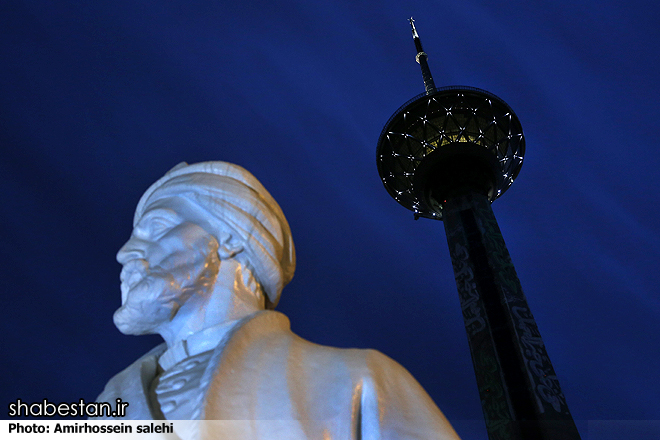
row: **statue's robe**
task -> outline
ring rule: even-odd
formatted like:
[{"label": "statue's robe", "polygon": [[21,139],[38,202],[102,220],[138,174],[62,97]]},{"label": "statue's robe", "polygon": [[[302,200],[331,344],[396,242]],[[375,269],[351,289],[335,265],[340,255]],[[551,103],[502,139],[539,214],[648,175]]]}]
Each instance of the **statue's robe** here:
[{"label": "statue's robe", "polygon": [[[246,320],[233,330],[226,341],[215,349],[202,376],[199,407],[195,414],[201,420],[221,421],[202,426],[191,436],[204,438],[357,440],[376,439],[459,439],[452,427],[422,387],[401,365],[376,350],[330,348],[306,341],[291,332],[288,318],[279,312],[263,311]],[[167,349],[164,343],[149,352],[110,380],[96,401],[113,403],[117,397],[129,403],[124,420],[162,418],[162,414],[151,392],[152,383],[158,372],[158,357]]]}]

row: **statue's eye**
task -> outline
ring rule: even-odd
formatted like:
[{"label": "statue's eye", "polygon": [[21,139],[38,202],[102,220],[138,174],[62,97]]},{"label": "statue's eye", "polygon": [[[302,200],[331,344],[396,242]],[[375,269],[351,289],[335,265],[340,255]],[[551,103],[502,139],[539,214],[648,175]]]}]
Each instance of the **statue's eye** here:
[{"label": "statue's eye", "polygon": [[165,220],[161,219],[152,219],[149,226],[149,235],[152,239],[156,239],[164,235],[167,231],[171,229],[173,225],[169,222]]}]

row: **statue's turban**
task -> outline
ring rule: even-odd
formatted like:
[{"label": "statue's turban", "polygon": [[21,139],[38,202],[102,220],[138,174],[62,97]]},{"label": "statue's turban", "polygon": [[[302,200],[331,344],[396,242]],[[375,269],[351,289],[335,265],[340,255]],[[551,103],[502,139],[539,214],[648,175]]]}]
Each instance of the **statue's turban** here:
[{"label": "statue's turban", "polygon": [[156,182],[144,193],[137,206],[134,219],[134,227],[138,223],[148,206],[161,198],[179,196],[185,197],[205,210],[209,215],[209,224],[219,229],[208,232],[217,236],[224,231],[241,240],[255,276],[263,288],[272,306],[277,304],[282,288],[292,279],[295,268],[295,252],[289,225],[279,205],[257,179],[249,172],[240,166],[219,161],[190,164],[183,162],[176,166]]}]

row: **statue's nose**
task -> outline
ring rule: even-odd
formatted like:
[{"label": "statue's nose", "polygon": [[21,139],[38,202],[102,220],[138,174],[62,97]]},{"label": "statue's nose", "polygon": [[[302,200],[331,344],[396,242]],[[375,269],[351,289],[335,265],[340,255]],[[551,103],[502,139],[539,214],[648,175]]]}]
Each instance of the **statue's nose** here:
[{"label": "statue's nose", "polygon": [[132,237],[121,247],[116,256],[117,261],[121,264],[125,264],[129,261],[135,259],[145,259],[145,242],[135,237]]}]

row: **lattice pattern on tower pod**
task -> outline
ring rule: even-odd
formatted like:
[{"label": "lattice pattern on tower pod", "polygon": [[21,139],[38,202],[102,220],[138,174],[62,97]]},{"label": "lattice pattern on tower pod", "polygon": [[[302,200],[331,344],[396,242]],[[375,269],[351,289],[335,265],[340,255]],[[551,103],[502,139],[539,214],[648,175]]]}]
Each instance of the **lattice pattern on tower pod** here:
[{"label": "lattice pattern on tower pod", "polygon": [[415,171],[426,156],[445,145],[457,142],[472,143],[483,147],[497,157],[503,178],[491,201],[502,195],[511,185],[521,169],[525,147],[525,143],[521,125],[512,109],[502,100],[489,92],[476,88],[460,86],[439,88],[434,94],[417,96],[402,106],[390,119],[380,135],[377,152],[378,169],[384,185],[393,198],[420,217],[438,218],[442,216],[427,209],[424,202],[416,197],[413,182]]}]

